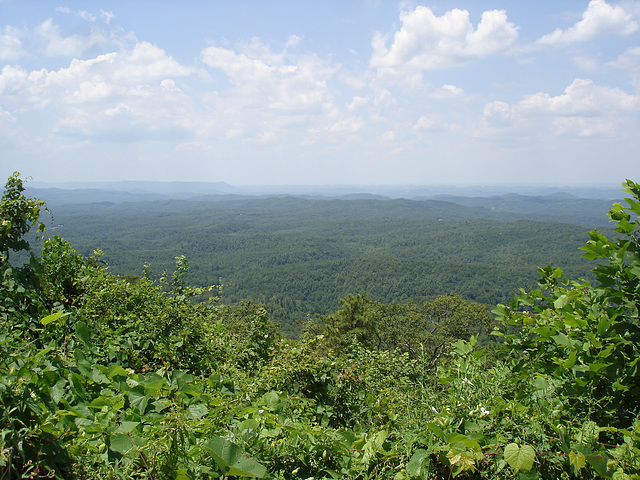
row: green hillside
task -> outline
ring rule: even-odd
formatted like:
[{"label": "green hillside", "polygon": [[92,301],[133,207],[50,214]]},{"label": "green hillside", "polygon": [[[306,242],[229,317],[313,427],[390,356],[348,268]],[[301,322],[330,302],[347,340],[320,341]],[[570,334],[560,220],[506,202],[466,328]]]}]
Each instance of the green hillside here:
[{"label": "green hillside", "polygon": [[[157,274],[172,267],[176,256],[185,255],[190,263],[189,281],[196,285],[222,284],[222,300],[229,303],[250,299],[264,303],[286,332],[295,335],[299,333],[299,321],[316,314],[325,314],[339,307],[338,300],[349,293],[366,291],[375,300],[387,302],[412,298],[423,300],[454,291],[466,298],[491,305],[510,300],[520,287],[534,286],[538,266],[550,264],[561,266],[573,277],[588,276],[590,265],[577,251],[590,228],[574,224],[533,221],[526,214],[497,211],[436,200],[374,199],[310,199],[286,196],[282,197],[196,201],[173,200],[112,204],[60,205],[55,208],[52,233],[65,237],[85,256],[100,248],[113,273],[141,275],[145,262]],[[567,210],[582,218],[595,214],[587,208],[567,203]],[[563,200],[558,197],[555,210],[562,211]]]}]

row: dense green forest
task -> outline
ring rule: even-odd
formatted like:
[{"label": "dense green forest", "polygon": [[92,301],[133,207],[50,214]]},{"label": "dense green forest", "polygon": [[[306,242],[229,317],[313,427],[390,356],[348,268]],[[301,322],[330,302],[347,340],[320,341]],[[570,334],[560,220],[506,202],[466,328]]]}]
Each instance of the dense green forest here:
[{"label": "dense green forest", "polygon": [[[608,210],[616,229],[608,236],[595,229],[584,238],[582,252],[591,265],[594,282],[566,278],[560,268],[540,267],[537,289],[521,290],[512,302],[488,310],[485,305],[451,294],[424,301],[378,301],[363,293],[346,295],[334,311],[306,323],[301,340],[285,339],[263,305],[249,301],[226,305],[213,298],[218,287],[190,287],[186,257],[178,255],[172,269],[158,278],[115,275],[99,253],[83,256],[66,240],[45,230],[45,202],[24,195],[24,184],[17,173],[8,179],[0,206],[0,478],[120,479],[125,478],[172,479],[252,478],[303,479],[550,479],[640,479],[640,393],[638,308],[640,304],[640,185],[627,180],[623,185],[629,198]],[[37,230],[42,239],[36,251],[28,231]]]},{"label": "dense green forest", "polygon": [[264,304],[285,333],[296,336],[300,333],[300,321],[316,314],[327,314],[339,307],[338,300],[350,293],[367,293],[372,299],[382,302],[435,299],[438,295],[455,292],[467,299],[491,305],[510,300],[520,287],[534,287],[539,265],[560,265],[568,276],[590,278],[591,263],[581,257],[578,250],[589,230],[597,226],[608,232],[604,201],[570,198],[513,196],[479,199],[417,200],[374,198],[322,199],[287,196],[258,198],[238,198],[231,196],[212,196],[201,200],[68,204],[60,192],[40,192],[53,198],[55,209],[49,230],[67,239],[86,257],[99,247],[114,274],[141,275],[145,262],[156,275],[171,269],[176,256],[185,255],[191,264],[187,281],[196,286],[224,285],[217,293],[224,303],[233,304],[248,298]]}]

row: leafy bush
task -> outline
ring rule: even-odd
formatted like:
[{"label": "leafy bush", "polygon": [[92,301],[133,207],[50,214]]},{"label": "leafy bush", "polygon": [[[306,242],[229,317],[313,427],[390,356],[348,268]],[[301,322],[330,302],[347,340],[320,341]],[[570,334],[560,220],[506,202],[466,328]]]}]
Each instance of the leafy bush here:
[{"label": "leafy bush", "polygon": [[483,307],[451,294],[421,305],[373,302],[365,295],[347,296],[340,310],[309,326],[309,335],[302,341],[282,340],[263,306],[250,302],[226,307],[200,298],[206,289],[191,288],[184,282],[189,263],[178,256],[174,272],[152,281],[152,274],[123,278],[112,275],[98,253],[85,259],[60,237],[44,241],[41,257],[30,256],[29,263],[17,268],[8,263],[9,251],[31,249],[21,236],[37,223],[42,202],[22,197],[22,182],[16,174],[10,178],[2,202],[0,290],[0,478],[97,478],[202,479],[243,477],[264,478],[391,478],[395,480],[454,478],[593,478],[640,479],[640,441],[638,353],[640,187],[629,180],[624,184],[631,197],[608,212],[620,237],[612,240],[595,231],[583,248],[587,257],[596,260],[597,284],[565,280],[560,269],[541,268],[540,289],[520,293],[511,305],[496,307],[502,350],[490,359],[485,333],[494,323]]}]

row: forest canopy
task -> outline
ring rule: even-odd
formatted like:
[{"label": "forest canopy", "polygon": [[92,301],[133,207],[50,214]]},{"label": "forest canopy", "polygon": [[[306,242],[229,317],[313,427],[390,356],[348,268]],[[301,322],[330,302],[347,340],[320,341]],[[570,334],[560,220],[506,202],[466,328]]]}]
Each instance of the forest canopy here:
[{"label": "forest canopy", "polygon": [[616,224],[612,235],[591,231],[581,249],[592,264],[593,281],[567,278],[559,267],[540,267],[537,288],[521,290],[512,302],[497,305],[490,314],[484,305],[451,294],[418,303],[375,301],[363,293],[344,296],[339,308],[306,325],[305,335],[297,341],[284,338],[263,305],[250,300],[226,305],[216,299],[217,285],[192,287],[187,281],[190,264],[185,256],[176,256],[173,270],[161,276],[119,276],[111,272],[100,251],[84,256],[60,236],[43,237],[40,252],[34,252],[28,231],[34,227],[42,235],[42,201],[24,196],[24,183],[17,172],[8,179],[0,207],[0,478],[278,478],[375,478],[412,479],[461,478],[638,478],[640,471],[639,372],[640,240],[640,185],[628,180],[623,183],[628,199],[612,206],[607,215]]},{"label": "forest canopy", "polygon": [[141,276],[145,263],[149,265],[146,273],[171,271],[175,257],[185,255],[191,264],[186,280],[195,286],[222,285],[216,294],[224,304],[233,304],[248,298],[263,304],[285,333],[296,338],[301,334],[300,321],[317,314],[328,315],[340,307],[339,300],[350,294],[365,293],[376,302],[432,301],[441,294],[455,293],[468,300],[489,305],[508,302],[521,288],[535,288],[538,266],[550,264],[561,266],[568,277],[593,279],[590,262],[580,256],[578,249],[595,226],[610,234],[602,202],[561,197],[510,197],[510,210],[498,199],[486,199],[486,205],[461,205],[448,200],[415,200],[380,198],[308,198],[288,196],[241,198],[231,196],[204,200],[174,200],[109,203],[54,203],[54,221],[49,220],[50,232],[66,238],[83,256],[90,256],[96,248],[101,249],[112,273]]}]

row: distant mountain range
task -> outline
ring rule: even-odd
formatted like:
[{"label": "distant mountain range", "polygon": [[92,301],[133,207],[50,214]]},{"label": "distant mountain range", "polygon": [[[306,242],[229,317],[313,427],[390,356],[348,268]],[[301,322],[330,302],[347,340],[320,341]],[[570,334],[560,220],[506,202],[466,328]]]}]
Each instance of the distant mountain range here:
[{"label": "distant mountain range", "polygon": [[114,203],[178,199],[207,200],[211,201],[231,198],[262,197],[288,195],[312,198],[376,199],[391,198],[422,199],[438,199],[450,201],[454,198],[465,198],[476,206],[481,198],[494,197],[493,206],[497,208],[513,200],[514,196],[531,196],[535,197],[601,199],[610,202],[622,198],[619,188],[595,187],[506,186],[393,186],[319,185],[245,186],[233,186],[224,182],[165,182],[143,181],[123,181],[119,182],[79,182],[53,183],[35,182],[27,184],[27,191],[30,195],[39,197],[52,204]]}]

